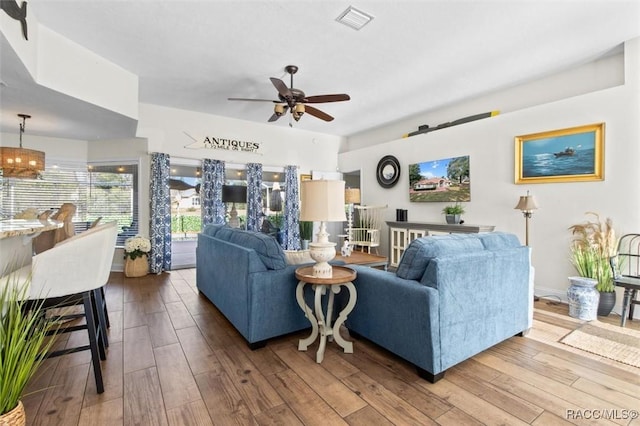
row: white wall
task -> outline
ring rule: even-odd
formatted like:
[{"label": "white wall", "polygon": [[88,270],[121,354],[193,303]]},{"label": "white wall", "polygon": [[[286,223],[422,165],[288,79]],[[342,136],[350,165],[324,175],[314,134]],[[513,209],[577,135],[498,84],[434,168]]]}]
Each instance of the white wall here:
[{"label": "white wall", "polygon": [[[45,159],[61,159],[86,162],[88,150],[88,142],[80,140],[56,138],[33,135],[28,133],[28,121],[27,123],[27,129],[23,136],[23,147],[27,149],[33,149],[45,152]],[[15,147],[19,147],[19,134],[17,133],[0,133],[0,146]],[[16,131],[19,127],[16,123]]]},{"label": "white wall", "polygon": [[[179,158],[194,159],[212,158],[236,164],[261,163],[265,166],[275,166],[298,165],[300,173],[309,173],[313,170],[337,170],[337,153],[344,139],[336,136],[306,131],[279,125],[257,123],[189,111],[146,104],[140,104],[140,118],[137,136],[147,138],[149,142],[149,152],[163,152]],[[184,148],[194,142],[186,133],[199,141],[203,141],[206,136],[256,142],[261,143],[260,153]]]},{"label": "white wall", "polygon": [[21,24],[4,13],[0,14],[0,30],[20,59],[36,83],[53,90],[82,100],[132,118],[137,118],[138,96],[138,77],[130,72],[40,24],[34,14],[27,10],[28,41],[23,38]]},{"label": "white wall", "polygon": [[624,48],[620,47],[615,49],[603,57],[539,79],[531,82],[497,91],[456,104],[447,106],[434,111],[423,112],[399,121],[350,136],[343,151],[358,149],[399,138],[403,135],[418,130],[418,126],[426,124],[432,127],[464,117],[486,112],[498,110],[503,114],[584,94],[624,84],[625,68]]},{"label": "white wall", "polygon": [[[521,213],[514,209],[519,197],[529,190],[537,199],[540,209],[534,212],[530,225],[530,244],[533,248],[532,261],[536,269],[535,285],[537,295],[554,295],[566,300],[567,276],[576,274],[569,261],[568,247],[571,237],[567,227],[586,220],[585,212],[594,211],[613,219],[615,228],[620,233],[640,231],[640,173],[638,165],[640,157],[640,124],[640,96],[636,81],[640,73],[638,66],[639,44],[637,39],[627,43],[625,55],[627,84],[521,109],[494,117],[405,139],[401,139],[339,154],[339,162],[341,171],[361,170],[363,204],[388,204],[385,220],[395,220],[395,208],[408,209],[409,221],[445,222],[440,212],[445,203],[410,203],[408,196],[408,164],[466,155],[470,156],[471,178],[471,202],[464,204],[467,212],[462,218],[469,224],[495,225],[497,230],[515,233],[524,241],[524,219]],[[514,180],[514,136],[593,123],[605,122],[605,181],[594,182],[515,185]],[[391,154],[397,157],[402,167],[399,183],[392,189],[382,189],[376,182],[376,166],[381,157]],[[386,253],[388,234],[385,226],[383,246]],[[509,92],[504,92],[505,102],[509,102]],[[521,87],[512,93],[523,94]],[[622,294],[618,295],[618,313]]]}]

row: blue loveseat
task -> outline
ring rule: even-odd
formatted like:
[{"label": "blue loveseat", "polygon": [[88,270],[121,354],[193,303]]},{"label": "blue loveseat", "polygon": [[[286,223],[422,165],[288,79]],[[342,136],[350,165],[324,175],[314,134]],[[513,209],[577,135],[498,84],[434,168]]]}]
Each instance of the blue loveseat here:
[{"label": "blue loveseat", "polygon": [[252,349],[263,347],[268,339],[310,327],[310,323],[296,302],[295,291],[298,282],[295,277],[295,269],[301,265],[288,265],[284,252],[274,237],[261,233],[241,230],[222,225],[208,225],[198,236],[196,259],[197,289],[211,301],[244,337]]},{"label": "blue loveseat", "polygon": [[383,347],[417,366],[419,375],[432,382],[439,380],[447,369],[504,340],[527,331],[531,325],[533,295],[529,248],[520,244],[516,236],[506,233],[495,232],[480,234],[455,234],[421,238],[413,241],[404,253],[396,272],[388,272],[370,268],[355,266],[358,274],[355,284],[357,291],[357,304],[345,323],[352,336],[365,338]]}]

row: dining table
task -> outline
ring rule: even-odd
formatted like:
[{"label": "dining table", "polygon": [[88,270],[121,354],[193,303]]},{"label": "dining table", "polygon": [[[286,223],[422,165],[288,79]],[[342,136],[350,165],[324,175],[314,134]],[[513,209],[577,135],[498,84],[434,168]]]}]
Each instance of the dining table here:
[{"label": "dining table", "polygon": [[64,222],[47,219],[43,220],[37,219],[7,219],[5,220],[0,220],[0,276],[4,276],[12,271],[20,268],[30,263],[33,255],[32,240],[37,236],[46,231],[51,231],[62,227]]}]

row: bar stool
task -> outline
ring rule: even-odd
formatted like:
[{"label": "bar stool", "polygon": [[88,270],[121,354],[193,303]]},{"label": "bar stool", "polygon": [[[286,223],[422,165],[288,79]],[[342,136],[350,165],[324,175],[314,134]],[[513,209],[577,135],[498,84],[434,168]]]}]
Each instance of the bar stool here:
[{"label": "bar stool", "polygon": [[30,264],[13,273],[19,275],[18,280],[22,282],[30,279],[30,293],[28,306],[43,301],[45,308],[57,308],[80,305],[84,308],[81,314],[60,315],[60,319],[85,318],[85,324],[75,325],[75,322],[61,327],[56,333],[63,333],[87,329],[89,344],[46,353],[45,357],[53,357],[90,349],[97,391],[102,394],[104,390],[100,360],[106,359],[106,348],[108,344],[106,337],[106,318],[102,315],[107,311],[100,292],[106,281],[113,257],[117,235],[116,223],[108,223],[74,236],[58,244],[51,249],[34,256]]}]

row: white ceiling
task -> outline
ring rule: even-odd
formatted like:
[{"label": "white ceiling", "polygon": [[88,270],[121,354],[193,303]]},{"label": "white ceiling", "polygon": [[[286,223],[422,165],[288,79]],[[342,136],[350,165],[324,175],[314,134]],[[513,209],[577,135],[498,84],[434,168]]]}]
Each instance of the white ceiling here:
[{"label": "white ceiling", "polygon": [[[622,1],[444,1],[358,1],[352,5],[374,16],[374,20],[358,32],[335,21],[351,3],[340,1],[173,1],[29,0],[28,7],[40,23],[139,76],[139,101],[263,123],[273,114],[271,103],[228,101],[228,97],[278,99],[269,76],[289,81],[283,67],[291,63],[300,66],[293,85],[309,95],[348,93],[352,101],[314,105],[336,119],[327,123],[307,114],[293,127],[324,133],[345,136],[559,71],[598,58],[624,41],[640,36],[640,1]],[[20,76],[20,66],[2,36],[2,80],[8,85],[2,88],[2,131],[17,132],[17,111],[34,115],[26,130],[49,136],[90,139],[134,136],[136,122],[34,85]],[[271,125],[287,127],[290,120],[284,117]]]}]

